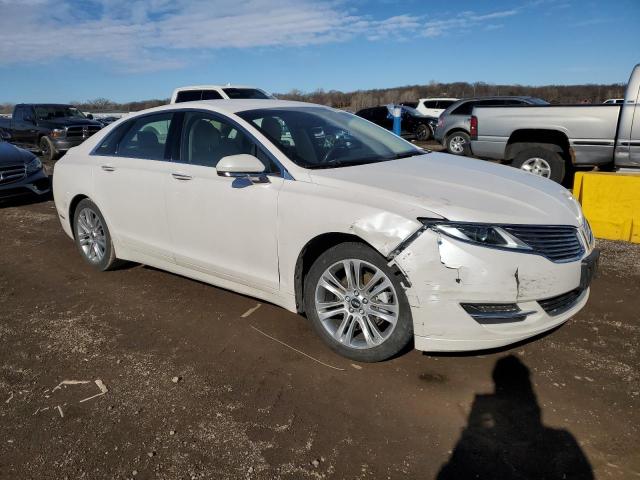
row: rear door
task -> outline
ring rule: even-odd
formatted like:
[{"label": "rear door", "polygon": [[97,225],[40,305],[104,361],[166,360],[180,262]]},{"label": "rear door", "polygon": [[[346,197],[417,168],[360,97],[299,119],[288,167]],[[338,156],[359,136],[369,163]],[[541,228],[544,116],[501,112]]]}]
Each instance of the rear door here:
[{"label": "rear door", "polygon": [[174,262],[166,215],[165,192],[166,184],[173,167],[169,159],[169,139],[175,125],[172,112],[140,116],[131,120],[112,132],[94,152],[97,158],[94,176],[95,180],[96,202],[103,213],[112,234],[127,251],[133,252],[135,259],[152,263],[155,258],[165,262]]}]

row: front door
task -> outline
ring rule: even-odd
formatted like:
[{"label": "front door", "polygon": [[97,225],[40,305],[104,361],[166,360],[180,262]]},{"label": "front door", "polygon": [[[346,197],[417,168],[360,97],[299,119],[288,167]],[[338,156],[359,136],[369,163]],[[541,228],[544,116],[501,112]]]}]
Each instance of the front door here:
[{"label": "front door", "polygon": [[264,162],[267,173],[276,173],[273,165],[248,135],[227,118],[209,112],[187,111],[184,115],[180,144],[179,163],[174,163],[172,172],[167,177],[167,212],[176,262],[184,267],[252,287],[276,291],[279,287],[277,236],[277,199],[283,180],[278,174],[269,175],[267,183],[252,184],[244,179],[219,176],[215,167],[223,156],[243,153],[256,155]]}]

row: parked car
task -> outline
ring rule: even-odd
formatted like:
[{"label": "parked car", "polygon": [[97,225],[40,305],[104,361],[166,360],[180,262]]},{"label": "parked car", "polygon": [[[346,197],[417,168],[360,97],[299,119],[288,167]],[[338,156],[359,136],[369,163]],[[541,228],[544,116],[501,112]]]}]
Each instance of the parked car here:
[{"label": "parked car", "polygon": [[50,183],[47,175],[39,158],[29,151],[18,147],[3,140],[4,135],[0,135],[0,201],[11,198],[27,196],[43,196],[50,193]]},{"label": "parked car", "polygon": [[457,98],[420,98],[415,108],[424,115],[432,117],[438,117],[449,107],[454,103],[460,99]]},{"label": "parked car", "polygon": [[114,116],[104,116],[102,117],[95,117],[94,119],[100,123],[104,126],[108,125],[116,121],[122,117]]},{"label": "parked car", "polygon": [[464,99],[457,101],[449,107],[440,115],[434,136],[435,140],[442,144],[449,153],[456,155],[470,155],[469,143],[470,141],[470,120],[473,108],[477,106],[520,105],[543,105],[548,103],[541,99],[532,97],[500,96],[493,97],[483,97]]},{"label": "parked car", "polygon": [[79,109],[70,105],[60,104],[17,104],[14,109],[11,119],[0,118],[0,130],[4,131],[10,142],[26,149],[40,151],[45,160],[51,161],[57,158],[71,148],[81,143],[102,128],[101,124],[90,117],[85,116]]},{"label": "parked car", "polygon": [[624,103],[624,99],[608,99],[603,102],[605,104],[622,104]]},{"label": "parked car", "polygon": [[513,343],[555,328],[585,306],[598,255],[591,232],[578,203],[567,190],[552,182],[509,167],[426,151],[357,116],[318,105],[281,101],[244,100],[235,102],[212,101],[169,105],[139,112],[110,125],[57,162],[53,182],[55,205],[63,228],[88,264],[105,271],[123,260],[139,262],[269,301],[294,312],[305,313],[323,340],[337,352],[359,361],[379,361],[400,353],[412,340],[420,351],[458,351],[491,348]]},{"label": "parked car", "polygon": [[[426,141],[433,137],[433,126],[437,120],[435,117],[427,117],[418,112],[417,110],[406,105],[397,105],[402,109],[401,130],[401,137],[409,139],[416,139],[422,141]],[[356,115],[366,119],[388,130],[393,130],[393,119],[391,115],[392,106],[380,106],[376,107],[368,108],[356,112]]]},{"label": "parked car", "polygon": [[178,103],[192,101],[224,99],[273,99],[274,97],[263,90],[253,87],[234,85],[218,86],[220,85],[200,85],[198,86],[188,86],[176,88],[172,94],[171,103]]},{"label": "parked car", "polygon": [[608,168],[615,167],[640,168],[640,111],[635,107],[640,99],[640,65],[636,65],[631,75],[623,104],[578,105],[574,106],[550,105],[519,108],[502,107],[488,108],[478,106],[473,109],[471,149],[476,156],[500,160],[520,169],[560,182],[576,167],[597,167]]}]

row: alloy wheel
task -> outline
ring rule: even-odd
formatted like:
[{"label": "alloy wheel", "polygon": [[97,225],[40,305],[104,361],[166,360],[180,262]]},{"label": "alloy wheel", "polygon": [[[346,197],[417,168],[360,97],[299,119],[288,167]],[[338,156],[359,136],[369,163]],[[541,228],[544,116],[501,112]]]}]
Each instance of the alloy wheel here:
[{"label": "alloy wheel", "polygon": [[80,211],[77,218],[76,231],[77,238],[82,251],[88,260],[93,263],[99,263],[105,256],[107,243],[104,228],[98,214],[90,208],[86,207]]},{"label": "alloy wheel", "polygon": [[458,154],[463,154],[466,142],[466,141],[464,137],[457,135],[455,135],[450,139],[449,144],[450,149],[453,153]]},{"label": "alloy wheel", "polygon": [[551,167],[548,162],[544,159],[539,157],[528,158],[521,166],[521,169],[530,173],[546,178],[550,178],[551,174]]},{"label": "alloy wheel", "polygon": [[371,263],[357,259],[345,259],[332,265],[323,272],[316,286],[315,295],[315,309],[322,326],[336,341],[350,348],[359,349],[370,349],[382,344],[392,333],[398,322],[399,316],[399,301],[393,284],[384,272]]}]

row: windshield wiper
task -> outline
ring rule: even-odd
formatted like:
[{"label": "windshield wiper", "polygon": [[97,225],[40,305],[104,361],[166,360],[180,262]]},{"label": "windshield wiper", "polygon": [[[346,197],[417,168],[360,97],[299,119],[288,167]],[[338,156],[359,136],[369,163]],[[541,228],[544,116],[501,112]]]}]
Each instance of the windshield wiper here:
[{"label": "windshield wiper", "polygon": [[428,151],[420,150],[417,150],[413,151],[403,152],[387,158],[390,160],[392,160],[406,158],[425,154],[430,152]]}]

